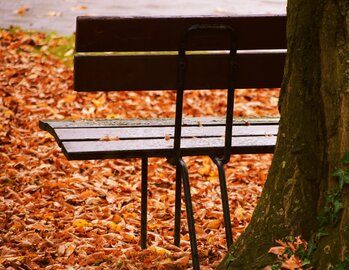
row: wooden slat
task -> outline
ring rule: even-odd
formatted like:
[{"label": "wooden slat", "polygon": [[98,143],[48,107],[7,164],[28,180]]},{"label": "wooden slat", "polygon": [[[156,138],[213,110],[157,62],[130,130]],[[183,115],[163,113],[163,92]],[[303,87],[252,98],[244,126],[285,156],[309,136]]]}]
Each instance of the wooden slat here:
[{"label": "wooden slat", "polygon": [[[97,140],[109,138],[128,139],[148,138],[151,139],[162,139],[169,136],[174,137],[174,127],[142,127],[134,128],[116,127],[114,128],[71,128],[67,129],[63,128],[55,130],[56,134],[61,141],[73,140],[77,141],[90,140]],[[204,126],[200,127],[182,127],[182,137],[190,138],[193,137],[215,137],[224,136],[225,126]],[[275,125],[269,126],[265,125],[263,126],[236,126],[233,130],[233,136],[253,136],[276,135],[279,127]]]},{"label": "wooden slat", "polygon": [[[104,91],[127,90],[157,90],[176,89],[176,81],[177,65],[178,55],[76,55],[74,63],[74,87],[76,91]],[[236,88],[271,88],[280,87],[282,79],[285,57],[285,52],[260,52],[258,53],[240,53],[237,57],[237,65],[235,85]],[[215,54],[211,55],[187,55],[188,67],[186,89],[225,89],[228,85],[228,54]]]},{"label": "wooden slat", "polygon": [[[182,34],[188,27],[194,24],[223,24],[231,26],[234,30],[238,38],[238,49],[282,49],[286,48],[286,15],[274,15],[264,16],[220,17],[209,17],[205,16],[199,17],[126,17],[122,18],[118,17],[77,17],[76,42],[76,51],[81,52],[124,51],[177,51]],[[216,50],[223,49],[227,49],[227,40],[210,34],[204,35],[197,35],[189,45],[189,49],[207,50],[212,49]]]},{"label": "wooden slat", "polygon": [[[173,140],[167,140],[163,139],[151,140],[143,139],[145,140],[134,140],[130,141],[126,140],[112,141],[88,141],[80,142],[62,142],[63,150],[68,159],[73,160],[95,159],[116,158],[158,157],[165,157],[173,154]],[[273,153],[276,141],[276,136],[259,136],[257,137],[236,137],[232,142],[232,154],[255,153]],[[224,138],[188,138],[182,140],[182,156],[199,155],[206,155],[219,154],[223,152]]]},{"label": "wooden slat", "polygon": [[[171,126],[173,127],[175,122],[174,118],[152,118],[138,119],[134,118],[132,119],[94,119],[72,120],[40,120],[39,125],[41,129],[46,130],[60,128],[88,128],[86,127],[95,128],[122,127],[158,127]],[[183,126],[214,126],[225,125],[225,117],[183,117]],[[234,125],[278,125],[279,118],[274,117],[270,118],[248,118],[234,119]]]},{"label": "wooden slat", "polygon": [[[165,139],[164,133],[167,133],[167,129],[173,129],[173,119],[167,118],[165,119],[116,119],[64,120],[57,121],[49,120],[44,120],[40,121],[40,127],[44,130],[49,131],[55,138],[58,144],[62,147],[63,151],[69,159],[87,159],[118,158],[154,156],[164,156],[172,154],[173,141]],[[184,118],[183,134],[187,133],[188,138],[182,138],[183,155],[205,155],[214,153],[218,154],[222,152],[223,137],[209,137],[223,134],[224,130],[224,118],[220,117],[197,117],[195,118]],[[265,119],[248,119],[236,121],[233,130],[234,134],[232,152],[236,154],[247,153],[272,153],[274,149],[276,135],[278,127],[278,118],[267,118]],[[121,140],[115,141],[101,141],[98,139],[106,135],[121,137]],[[138,136],[141,129],[144,129],[142,138],[134,139]],[[200,138],[191,138],[191,135],[204,135]],[[157,134],[158,130],[162,130],[162,134]],[[132,140],[124,139],[133,136]],[[203,124],[202,128],[198,123]],[[120,125],[118,129],[114,127]],[[132,124],[136,127],[131,128]],[[151,125],[147,128],[145,125]],[[147,132],[152,129],[151,133]]]}]

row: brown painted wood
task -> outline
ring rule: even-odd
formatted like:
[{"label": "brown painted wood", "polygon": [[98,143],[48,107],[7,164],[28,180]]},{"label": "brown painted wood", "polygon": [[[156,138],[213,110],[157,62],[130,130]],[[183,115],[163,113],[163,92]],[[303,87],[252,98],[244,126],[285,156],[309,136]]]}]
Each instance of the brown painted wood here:
[{"label": "brown painted wood", "polygon": [[[165,156],[173,154],[173,140],[165,136],[173,132],[173,119],[102,119],[104,120],[52,121],[40,121],[40,127],[50,132],[55,138],[57,142],[62,148],[68,159],[88,159]],[[224,118],[216,118],[190,118],[183,121],[189,125],[183,127],[183,137],[182,142],[183,150],[182,155],[199,155],[218,154],[222,153],[224,128]],[[236,126],[233,129],[232,153],[269,153],[273,152],[278,127],[277,123],[278,119],[273,118],[271,119],[250,119],[238,121]],[[118,136],[120,140],[103,141],[99,139],[104,139],[108,136],[115,139]],[[120,126],[114,126],[118,123],[123,124]],[[150,127],[144,126],[144,124],[150,124]],[[139,127],[129,127],[135,125]]]},{"label": "brown painted wood", "polygon": [[[175,122],[174,118],[162,118],[128,119],[124,119],[116,118],[114,119],[93,119],[71,120],[68,119],[64,120],[40,120],[39,125],[41,129],[48,131],[49,129],[64,128],[99,128],[122,127],[161,127],[168,126],[173,127]],[[183,117],[183,126],[214,126],[225,125],[225,117]],[[248,125],[252,126],[259,125],[278,125],[280,119],[276,117],[272,117],[270,118],[240,118],[234,119],[234,126],[242,125],[243,126]]]},{"label": "brown painted wood", "polygon": [[[272,88],[280,86],[285,62],[286,34],[286,16],[253,16],[251,17],[203,17],[149,18],[83,17],[77,18],[77,27],[76,48],[77,52],[109,52],[152,51],[152,53],[96,54],[77,54],[75,58],[75,90],[80,91],[149,90],[161,90],[176,89],[178,55],[167,52],[178,50],[181,38],[185,29],[194,24],[221,24],[230,25],[234,30],[238,39],[237,46],[238,50],[235,88]],[[103,120],[51,121],[40,121],[40,127],[53,135],[68,159],[91,159],[145,157],[168,157],[174,154],[173,145],[173,135],[174,119],[101,119]],[[188,44],[187,50],[205,50],[205,53],[187,55],[186,89],[225,89],[228,85],[228,53],[214,52],[209,55],[209,50],[228,50],[230,45],[225,36],[210,32],[194,35]],[[219,155],[223,154],[225,119],[217,118],[198,118],[184,119],[181,143],[181,155]],[[232,154],[253,153],[273,153],[278,129],[278,120],[263,119],[256,121],[234,121],[232,148]],[[117,140],[102,140],[107,137],[118,138]],[[166,53],[154,54],[153,51],[165,51]]]},{"label": "brown painted wood", "polygon": [[[76,55],[74,63],[75,71],[74,87],[76,91],[104,91],[127,90],[159,90],[176,89],[176,79],[178,55],[172,55]],[[237,65],[235,85],[236,88],[273,88],[280,87],[282,79],[285,56],[285,51],[279,52],[239,53],[237,59]],[[211,55],[187,55],[188,67],[186,89],[225,89],[228,85],[228,54],[215,54]]]},{"label": "brown painted wood", "polygon": [[[112,158],[162,157],[170,156],[173,155],[173,140],[157,139],[149,140],[146,139],[142,140],[130,140],[108,141],[84,141],[80,142],[72,141],[62,142],[62,148],[64,153],[69,160],[101,159]],[[232,142],[232,154],[257,153],[273,153],[276,141],[276,136],[259,136],[257,137],[236,137]],[[223,138],[187,138],[182,140],[182,148],[181,153],[184,156],[199,155],[206,155],[221,154],[223,150],[224,140]]]},{"label": "brown painted wood", "polygon": [[[132,139],[144,138],[151,139],[162,139],[169,136],[173,139],[174,133],[174,127],[139,127],[137,128],[133,127],[118,127],[114,128],[72,128],[54,129],[60,141],[75,140],[75,141],[94,140],[99,140],[105,138]],[[182,138],[202,137],[200,138],[209,137],[219,137],[224,136],[225,126],[202,126],[200,127],[183,127],[182,132]],[[276,135],[279,127],[275,125],[269,126],[265,125],[263,126],[236,126],[233,130],[233,136],[255,136]]]},{"label": "brown painted wood", "polygon": [[[194,24],[224,24],[232,27],[238,37],[238,49],[282,49],[286,48],[286,15],[274,15],[264,16],[216,17],[137,17],[77,17],[76,42],[76,52],[83,52],[124,51],[177,51],[182,34],[188,27]],[[204,50],[215,49],[213,50],[227,49],[227,39],[209,33],[205,35],[198,35],[194,37],[189,45],[188,49]]]}]

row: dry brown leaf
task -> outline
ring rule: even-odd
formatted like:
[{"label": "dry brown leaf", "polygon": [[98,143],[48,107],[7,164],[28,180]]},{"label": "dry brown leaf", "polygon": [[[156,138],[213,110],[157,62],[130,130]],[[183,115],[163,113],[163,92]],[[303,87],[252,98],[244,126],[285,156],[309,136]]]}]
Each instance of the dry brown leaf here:
[{"label": "dry brown leaf", "polygon": [[123,219],[122,218],[119,214],[115,214],[114,216],[113,214],[112,221],[116,223],[120,223]]},{"label": "dry brown leaf", "polygon": [[63,101],[67,103],[71,103],[71,102],[75,101],[76,97],[76,94],[74,93],[72,94],[66,94],[63,99]]},{"label": "dry brown leaf", "polygon": [[171,139],[171,135],[170,134],[166,134],[164,138],[166,141],[170,140]]},{"label": "dry brown leaf", "polygon": [[86,10],[89,8],[87,6],[83,5],[79,5],[72,7],[71,10],[76,11]]},{"label": "dry brown leaf", "polygon": [[15,9],[15,13],[21,16],[24,16],[25,15],[28,10],[29,12],[29,8],[23,7],[25,6],[20,6],[16,11]]},{"label": "dry brown leaf", "polygon": [[220,226],[222,222],[222,220],[214,219],[216,220],[212,220],[207,223],[206,227],[209,229],[218,229]]},{"label": "dry brown leaf", "polygon": [[64,255],[67,257],[71,256],[75,250],[76,249],[76,245],[72,243],[70,243],[66,245]]},{"label": "dry brown leaf", "polygon": [[54,11],[50,11],[46,13],[48,14],[47,15],[50,17],[59,17],[63,15],[61,14],[63,13]]},{"label": "dry brown leaf", "polygon": [[105,136],[101,138],[100,137],[100,141],[118,141],[121,139],[117,136],[112,136],[106,135],[108,136]]},{"label": "dry brown leaf", "polygon": [[302,265],[302,261],[297,257],[298,256],[292,255],[289,259],[283,262],[282,263],[281,267],[285,269],[293,270],[300,269],[301,269]]},{"label": "dry brown leaf", "polygon": [[93,197],[96,197],[98,194],[92,190],[87,190],[83,191],[83,192],[79,194],[79,196],[81,199],[85,199]]},{"label": "dry brown leaf", "polygon": [[284,254],[286,248],[281,246],[276,246],[278,247],[273,247],[269,249],[268,253],[271,253],[276,255],[281,256]]},{"label": "dry brown leaf", "polygon": [[77,219],[73,221],[72,226],[75,227],[79,228],[89,226],[91,226],[91,223],[84,219]]}]

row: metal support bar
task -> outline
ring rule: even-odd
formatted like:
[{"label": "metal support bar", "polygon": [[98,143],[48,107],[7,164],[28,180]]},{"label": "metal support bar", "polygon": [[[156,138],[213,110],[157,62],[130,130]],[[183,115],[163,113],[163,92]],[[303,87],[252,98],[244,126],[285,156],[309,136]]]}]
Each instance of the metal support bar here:
[{"label": "metal support bar", "polygon": [[204,25],[197,24],[189,27],[183,34],[178,53],[177,80],[176,112],[175,119],[175,130],[174,139],[175,159],[181,158],[181,151],[180,147],[181,143],[181,139],[183,104],[183,98],[186,82],[186,71],[187,67],[186,58],[186,50],[190,36],[199,33],[205,33],[209,31],[227,33],[229,40],[229,47],[230,53],[228,71],[228,83],[227,87],[228,91],[227,97],[226,118],[225,139],[223,156],[221,158],[223,164],[228,163],[230,159],[232,138],[233,113],[234,107],[234,95],[235,89],[234,85],[235,81],[236,55],[237,45],[235,32],[229,25],[210,25],[202,24]]},{"label": "metal support bar", "polygon": [[181,166],[178,164],[176,164],[176,181],[175,200],[175,219],[174,238],[174,245],[179,246],[180,244],[180,229],[181,211],[181,192],[182,188],[181,183],[182,183],[181,178]]},{"label": "metal support bar", "polygon": [[235,92],[233,87],[229,87],[228,89],[227,98],[226,118],[225,139],[225,143],[223,156],[221,159],[223,164],[225,164],[229,162],[231,153],[232,135],[233,121],[234,101],[234,92]]},{"label": "metal support bar", "polygon": [[141,246],[142,250],[147,248],[147,204],[148,176],[148,158],[142,158],[142,169],[141,190],[141,242]]},{"label": "metal support bar", "polygon": [[184,193],[187,213],[188,227],[189,231],[193,266],[194,270],[199,269],[199,262],[193,213],[188,170],[185,163],[182,158],[181,147],[181,138],[183,111],[183,98],[186,82],[186,49],[189,37],[192,33],[211,31],[220,31],[227,32],[230,38],[230,57],[228,77],[228,87],[226,119],[225,142],[223,156],[217,159],[217,164],[220,174],[221,189],[224,215],[228,246],[232,243],[231,229],[228,204],[224,170],[222,165],[229,162],[231,150],[233,115],[234,95],[234,72],[236,57],[236,40],[234,31],[231,27],[224,25],[193,25],[186,30],[183,34],[178,53],[177,80],[176,107],[174,141],[174,154],[166,158],[170,163],[176,166],[176,188],[175,211],[175,224],[174,241],[175,245],[179,245],[180,241],[180,218],[181,196],[181,180],[183,180]]},{"label": "metal support bar", "polygon": [[185,54],[185,44],[181,44],[183,48],[179,50],[178,68],[177,73],[177,82],[176,101],[175,122],[174,143],[175,155],[175,159],[176,161],[179,157],[180,159],[181,134],[182,127],[183,109],[183,101],[185,82],[186,61]]},{"label": "metal support bar", "polygon": [[233,242],[232,233],[231,223],[229,207],[229,206],[226,183],[226,178],[224,168],[224,164],[223,164],[221,159],[217,157],[212,157],[212,159],[217,166],[219,174],[220,185],[221,191],[221,196],[223,212],[225,228],[226,236],[226,240],[228,249],[229,249]]},{"label": "metal support bar", "polygon": [[190,237],[190,241],[192,258],[193,269],[196,270],[200,270],[199,261],[197,246],[196,236],[194,220],[192,204],[191,197],[190,189],[189,176],[188,170],[186,165],[182,158],[178,160],[178,164],[181,168],[181,171],[183,182],[184,191],[186,208],[188,224],[188,228]]}]

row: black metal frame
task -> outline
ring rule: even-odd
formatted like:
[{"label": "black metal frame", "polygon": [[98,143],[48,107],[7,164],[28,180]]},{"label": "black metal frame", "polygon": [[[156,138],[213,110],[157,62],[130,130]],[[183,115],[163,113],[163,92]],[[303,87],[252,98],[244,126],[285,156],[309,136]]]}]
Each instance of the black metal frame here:
[{"label": "black metal frame", "polygon": [[147,245],[146,240],[147,242],[147,205],[148,191],[147,193],[148,187],[148,158],[142,158],[142,169],[141,190],[141,242],[141,247],[142,249],[146,249]]},{"label": "black metal frame", "polygon": [[[229,248],[233,242],[228,199],[227,193],[226,180],[224,169],[224,164],[228,163],[230,159],[232,139],[232,135],[234,100],[234,89],[236,58],[236,39],[234,31],[230,26],[222,25],[192,25],[183,35],[178,57],[177,84],[176,109],[175,122],[174,147],[173,155],[167,158],[168,162],[176,167],[175,215],[174,244],[179,247],[180,242],[180,228],[181,206],[181,185],[183,179],[183,185],[185,200],[191,249],[193,268],[195,270],[200,268],[197,246],[190,187],[189,175],[187,167],[182,157],[181,150],[181,138],[183,111],[183,98],[186,81],[186,70],[187,66],[186,59],[186,49],[189,37],[195,33],[207,31],[220,31],[227,32],[230,37],[230,57],[228,79],[225,139],[224,147],[222,156],[212,156],[211,158],[218,168],[221,191],[221,198],[222,202],[227,245]],[[142,158],[142,194],[141,205],[141,248],[146,249],[147,233],[147,186],[148,162],[147,158]]]}]

